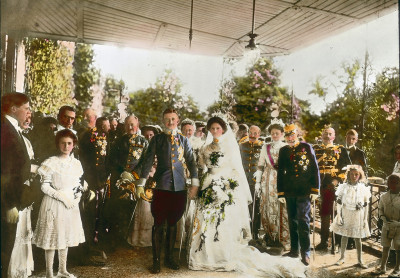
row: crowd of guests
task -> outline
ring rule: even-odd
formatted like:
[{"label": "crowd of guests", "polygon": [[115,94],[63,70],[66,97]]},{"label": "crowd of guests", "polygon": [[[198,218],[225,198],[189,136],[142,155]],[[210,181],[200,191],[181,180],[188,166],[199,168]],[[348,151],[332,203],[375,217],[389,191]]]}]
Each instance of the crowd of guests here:
[{"label": "crowd of guests", "polygon": [[[137,116],[129,115],[122,124],[115,118],[100,117],[90,108],[84,110],[81,123],[76,124],[76,110],[70,106],[62,106],[56,118],[44,116],[32,118],[28,96],[18,93],[3,95],[1,102],[1,260],[3,277],[28,277],[33,269],[33,259],[43,254],[46,266],[46,277],[53,277],[53,260],[57,249],[59,264],[57,277],[75,277],[67,271],[68,248],[73,246],[74,257],[80,264],[105,265],[107,254],[120,244],[142,247],[153,246],[153,273],[160,273],[160,253],[164,235],[166,244],[165,265],[172,269],[180,269],[173,255],[175,247],[191,249],[191,230],[196,220],[198,208],[194,200],[203,197],[205,190],[201,187],[210,173],[215,174],[213,162],[215,152],[209,150],[228,129],[234,132],[240,153],[238,160],[247,180],[249,192],[248,213],[251,228],[243,230],[243,238],[253,238],[249,243],[262,252],[293,258],[301,257],[301,262],[306,266],[310,264],[310,223],[313,218],[315,230],[316,205],[321,219],[320,242],[314,250],[327,253],[330,239],[332,248],[340,241],[340,257],[336,265],[345,264],[345,249],[357,247],[358,267],[367,268],[362,259],[361,239],[369,237],[368,216],[370,189],[367,183],[368,169],[364,152],[356,146],[359,134],[353,129],[347,131],[345,145],[334,144],[335,131],[329,124],[322,129],[320,141],[312,145],[302,141],[295,124],[285,124],[275,117],[266,129],[266,137],[261,137],[261,128],[228,122],[229,126],[220,118],[204,122],[187,119],[181,121],[176,110],[166,110],[162,116],[165,129],[157,125],[140,126]],[[396,266],[391,275],[400,275],[400,144],[395,148],[397,161],[393,173],[387,180],[388,192],[382,195],[379,207],[379,216],[383,224],[381,239],[383,250],[381,265],[375,272],[380,275],[386,273],[386,265],[391,246],[396,254]],[[200,247],[189,258],[189,267],[197,269],[198,262],[202,244],[212,245],[199,236]],[[25,246],[31,241],[34,245],[33,252]],[[207,131],[214,136],[207,145]]]}]

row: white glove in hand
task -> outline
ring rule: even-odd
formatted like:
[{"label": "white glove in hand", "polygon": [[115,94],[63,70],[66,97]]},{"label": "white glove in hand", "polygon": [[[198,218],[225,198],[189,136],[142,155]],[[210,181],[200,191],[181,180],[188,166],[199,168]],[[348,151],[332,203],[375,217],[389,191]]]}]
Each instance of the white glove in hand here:
[{"label": "white glove in hand", "polygon": [[256,180],[256,183],[260,183],[262,178],[262,171],[260,170],[258,170],[254,173],[253,178],[257,179]]},{"label": "white glove in hand", "polygon": [[260,197],[261,193],[261,184],[258,182],[256,182],[255,187],[255,192],[257,197]]},{"label": "white glove in hand", "polygon": [[286,199],[282,197],[283,198],[278,198],[278,201],[283,204],[286,204]]},{"label": "white glove in hand", "polygon": [[63,203],[67,209],[72,209],[75,205],[75,204],[74,200],[73,200],[67,196],[62,192],[58,191],[55,195],[54,197]]},{"label": "white glove in hand", "polygon": [[144,194],[145,190],[144,192],[144,187],[142,186],[137,186],[136,191],[136,196],[138,200],[140,199],[142,194]]},{"label": "white glove in hand", "polygon": [[9,223],[14,224],[18,222],[18,219],[19,213],[16,207],[13,208],[9,210],[7,210],[6,215],[6,219],[7,223]]},{"label": "white glove in hand", "polygon": [[313,201],[317,200],[318,196],[317,194],[310,194],[310,198],[311,202],[315,202]]}]

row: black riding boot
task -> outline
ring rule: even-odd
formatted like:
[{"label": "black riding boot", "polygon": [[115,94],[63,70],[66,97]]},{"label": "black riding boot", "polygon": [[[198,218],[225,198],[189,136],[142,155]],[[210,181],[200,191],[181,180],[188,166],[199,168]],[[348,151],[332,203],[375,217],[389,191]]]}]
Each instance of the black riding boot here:
[{"label": "black riding boot", "polygon": [[161,249],[163,234],[163,226],[161,225],[159,226],[153,226],[152,231],[152,241],[153,261],[153,265],[151,271],[151,273],[155,274],[160,272],[160,263]]},{"label": "black riding boot", "polygon": [[178,270],[180,268],[178,263],[174,262],[173,255],[174,247],[176,239],[177,231],[177,226],[176,224],[172,226],[167,225],[166,240],[166,246],[165,261],[165,265],[169,268],[174,270]]}]

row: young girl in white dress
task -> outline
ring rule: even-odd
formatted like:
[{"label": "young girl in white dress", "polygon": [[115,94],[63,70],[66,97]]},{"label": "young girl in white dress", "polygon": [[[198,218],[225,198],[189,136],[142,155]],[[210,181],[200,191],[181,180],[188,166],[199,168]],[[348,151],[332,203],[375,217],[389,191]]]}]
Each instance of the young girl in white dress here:
[{"label": "young girl in white dress", "polygon": [[85,241],[79,209],[80,193],[81,186],[80,181],[83,171],[80,161],[70,155],[77,142],[77,137],[68,129],[60,130],[56,135],[56,144],[60,154],[56,156],[51,157],[43,162],[37,172],[41,175],[42,183],[41,188],[44,194],[33,239],[33,243],[45,250],[46,270],[46,278],[53,278],[53,265],[55,250],[58,250],[59,266],[57,277],[76,277],[72,274],[68,273],[66,268],[68,247],[76,246]]},{"label": "young girl in white dress", "polygon": [[358,261],[357,266],[366,269],[367,267],[362,260],[362,250],[361,239],[370,236],[370,233],[368,223],[368,205],[371,194],[369,189],[365,184],[366,181],[364,173],[360,165],[349,165],[348,164],[344,183],[340,184],[336,191],[335,195],[337,196],[337,214],[331,226],[331,231],[342,236],[341,239],[341,256],[336,265],[342,265],[345,261],[345,253],[349,237],[354,238],[356,245]]}]

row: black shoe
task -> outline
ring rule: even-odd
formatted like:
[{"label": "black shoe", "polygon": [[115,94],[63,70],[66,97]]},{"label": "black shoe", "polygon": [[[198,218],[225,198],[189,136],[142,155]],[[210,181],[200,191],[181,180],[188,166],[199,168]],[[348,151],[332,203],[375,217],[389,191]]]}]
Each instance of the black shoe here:
[{"label": "black shoe", "polygon": [[164,231],[163,226],[153,226],[152,231],[152,245],[153,261],[153,265],[151,269],[150,270],[151,273],[155,274],[159,273],[161,269],[160,266],[161,245],[162,244],[163,234]]},{"label": "black shoe", "polygon": [[321,243],[319,244],[315,247],[316,252],[317,251],[322,251],[327,252],[328,250],[328,245],[324,243]]},{"label": "black shoe", "polygon": [[154,260],[153,263],[153,265],[151,269],[150,270],[151,273],[154,274],[160,273],[161,270],[160,265],[160,261],[158,260]]},{"label": "black shoe", "polygon": [[290,251],[290,252],[283,254],[282,256],[286,257],[297,258],[299,257],[299,253],[294,251]]},{"label": "black shoe", "polygon": [[302,256],[301,262],[306,266],[308,266],[310,264],[310,260],[309,256],[303,255],[305,256]]},{"label": "black shoe", "polygon": [[177,228],[176,224],[172,226],[167,225],[166,238],[166,245],[165,262],[165,266],[169,268],[174,270],[178,270],[180,269],[179,264],[174,261],[173,256],[174,247],[176,239],[177,232]]}]

